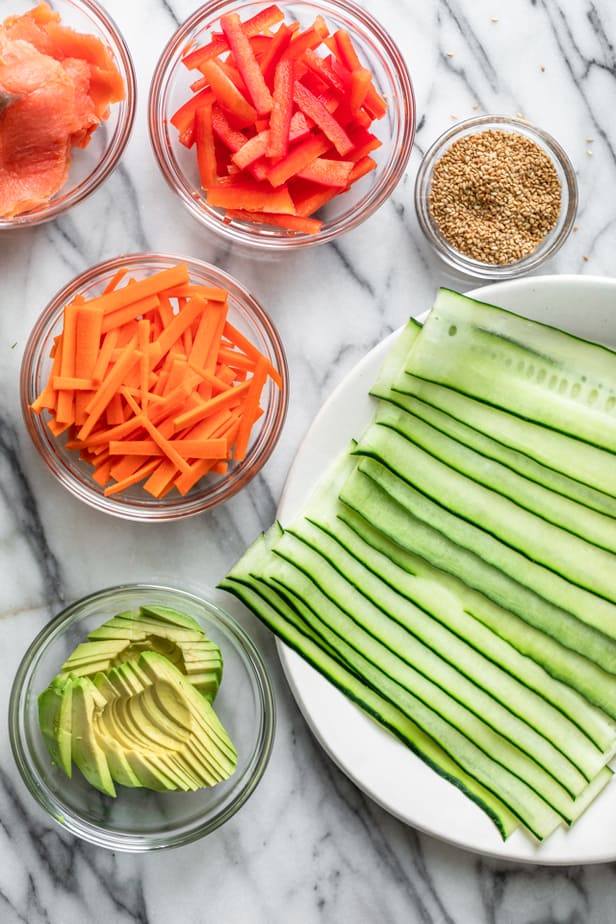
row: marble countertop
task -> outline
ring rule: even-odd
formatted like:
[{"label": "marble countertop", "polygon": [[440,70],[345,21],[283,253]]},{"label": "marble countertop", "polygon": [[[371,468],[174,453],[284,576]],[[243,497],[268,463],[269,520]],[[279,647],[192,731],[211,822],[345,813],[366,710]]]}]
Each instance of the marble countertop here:
[{"label": "marble countertop", "polygon": [[[420,232],[412,204],[413,182],[422,153],[452,121],[484,112],[519,113],[552,133],[568,151],[577,173],[581,200],[576,231],[543,272],[609,275],[614,272],[616,149],[614,120],[616,7],[608,0],[452,0],[417,3],[407,0],[363,0],[398,40],[412,74],[419,112],[416,143],[406,174],[389,201],[362,226],[337,242],[299,254],[252,258],[205,234],[169,192],[154,161],[145,130],[147,91],[157,56],[175,28],[195,7],[189,0],[102,0],[131,47],[138,75],[140,99],[134,132],[119,168],[101,189],[67,215],[37,229],[3,234],[0,240],[0,383],[3,399],[0,423],[0,612],[2,623],[0,690],[2,709],[0,764],[0,923],[5,924],[168,924],[212,920],[256,924],[284,922],[421,922],[425,924],[605,924],[614,919],[615,865],[546,869],[486,859],[446,845],[404,826],[364,796],[328,758],[310,732],[285,683],[271,636],[239,608],[235,610],[260,646],[270,670],[278,708],[277,733],[269,767],[254,796],[224,828],[187,848],[148,855],[114,854],[74,840],[49,821],[23,786],[10,754],[5,714],[11,682],[22,653],[39,629],[65,602],[107,585],[140,579],[213,587],[257,533],[271,521],[297,447],[325,397],[365,353],[410,316],[428,308],[438,284],[474,287],[469,280],[453,279],[431,253]],[[120,253],[151,249],[204,258],[242,279],[268,309],[286,344],[291,380],[289,415],[280,443],[265,469],[245,491],[219,509],[180,524],[138,527],[92,511],[56,485],[32,451],[19,411],[18,374],[23,346],[37,314],[60,286],[86,267]],[[0,0],[0,16],[11,12],[11,0]]]}]

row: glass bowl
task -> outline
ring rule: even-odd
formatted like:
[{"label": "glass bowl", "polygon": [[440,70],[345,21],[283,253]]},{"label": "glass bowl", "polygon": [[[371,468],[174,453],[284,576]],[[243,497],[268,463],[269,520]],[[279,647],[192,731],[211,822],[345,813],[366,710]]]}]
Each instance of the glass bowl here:
[{"label": "glass bowl", "polygon": [[[556,140],[547,133],[522,119],[499,115],[478,116],[455,124],[442,134],[425,153],[417,175],[415,187],[415,207],[421,229],[436,253],[446,264],[465,275],[481,279],[502,280],[512,278],[534,270],[555,254],[563,244],[572,229],[576,216],[578,197],[575,171],[566,153]],[[477,260],[456,249],[444,236],[430,209],[430,199],[434,168],[455,141],[470,135],[490,130],[517,133],[534,142],[549,158],[555,169],[560,183],[561,193],[560,214],[555,225],[532,251],[513,263],[488,263]]]},{"label": "glass bowl", "polygon": [[[111,50],[115,65],[123,80],[125,88],[125,99],[111,105],[109,118],[98,126],[92,135],[86,148],[73,148],[68,177],[63,186],[48,204],[28,211],[11,218],[0,218],[0,231],[37,225],[55,218],[68,210],[89,195],[106,179],[116,166],[124,150],[130,135],[136,109],[136,76],[130,52],[116,25],[104,9],[94,0],[50,0],[49,4],[52,9],[60,14],[62,24],[81,32],[96,36]],[[10,5],[10,15],[21,14],[34,6],[33,0],[15,0]]]},{"label": "glass bowl", "polygon": [[[234,815],[255,789],[267,765],[273,740],[275,713],[271,688],[264,664],[253,642],[238,623],[213,603],[185,591],[149,584],[128,584],[99,591],[68,606],[40,632],[29,647],[17,671],[11,691],[9,709],[9,728],[12,751],[22,778],[33,797],[64,830],[91,843],[114,850],[137,852],[184,845],[213,831]],[[222,651],[223,677],[213,706],[238,751],[238,767],[228,780],[195,792],[161,792],[117,786],[117,798],[107,797],[87,783],[75,767],[71,780],[53,764],[39,728],[37,699],[60,669],[65,659],[90,631],[119,612],[145,604],[173,607],[194,618]]]},{"label": "glass bowl", "polygon": [[223,211],[207,204],[200,184],[195,151],[181,144],[177,132],[169,120],[173,114],[190,96],[190,85],[199,75],[199,71],[189,71],[181,62],[187,50],[206,44],[212,31],[218,29],[221,15],[236,10],[243,21],[271,4],[266,0],[255,2],[232,2],[215,0],[197,9],[174,35],[162,53],[152,80],[149,103],[149,131],[155,154],[165,179],[194,217],[207,227],[231,241],[253,247],[282,251],[327,242],[356,227],[384,203],[402,177],[411,153],[415,127],[415,101],[410,77],[404,59],[392,38],[369,13],[350,0],[302,0],[277,5],[305,28],[320,14],[331,31],[341,27],[350,33],[360,58],[373,73],[375,88],[387,99],[387,114],[370,127],[383,144],[370,154],[378,163],[374,170],[353,184],[350,190],[337,196],[318,212],[323,224],[319,232],[310,234],[239,220],[223,220]]},{"label": "glass bowl", "polygon": [[[77,497],[100,511],[134,521],[170,521],[200,513],[228,499],[246,485],[260,470],[274,449],[285,419],[288,399],[288,376],[286,358],[280,338],[269,316],[253,296],[238,282],[220,269],[203,262],[167,255],[146,253],[118,257],[95,266],[73,280],[54,296],[35,324],[26,345],[21,367],[20,384],[22,410],[28,431],[45,464],[62,485]],[[179,263],[187,264],[192,283],[225,288],[228,292],[228,320],[264,354],[278,372],[282,383],[279,389],[269,376],[262,391],[261,404],[264,412],[253,427],[244,461],[230,461],[226,475],[208,473],[183,496],[174,490],[161,498],[152,497],[138,484],[121,492],[107,497],[102,488],[92,477],[93,469],[90,464],[80,459],[78,452],[66,448],[65,436],[55,437],[48,428],[49,412],[34,413],[30,406],[47,381],[51,367],[50,353],[55,336],[63,329],[63,307],[78,294],[88,298],[99,295],[120,269],[127,268],[132,278],[140,279]]]}]

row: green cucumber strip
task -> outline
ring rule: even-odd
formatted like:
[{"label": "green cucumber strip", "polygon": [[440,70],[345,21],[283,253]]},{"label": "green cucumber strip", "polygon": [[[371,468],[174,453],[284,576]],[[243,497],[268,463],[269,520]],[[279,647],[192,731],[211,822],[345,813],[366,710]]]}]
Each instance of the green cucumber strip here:
[{"label": "green cucumber strip", "polygon": [[[616,720],[616,689],[613,675],[616,671],[616,644],[573,617],[566,611],[554,606],[475,554],[457,545],[447,531],[447,523],[439,530],[420,520],[394,499],[376,479],[389,473],[373,460],[362,459],[359,466],[348,479],[339,495],[344,504],[399,545],[424,558],[434,566],[455,576],[506,610],[510,610],[530,626],[545,634],[545,649],[540,639],[529,637],[534,656],[541,656],[543,666],[554,676],[571,686],[609,715]],[[481,619],[481,611],[477,608],[474,613]]]},{"label": "green cucumber strip", "polygon": [[[397,606],[397,616],[409,621],[409,609],[416,628],[421,620],[417,608],[400,598],[384,584],[381,588],[385,608],[380,609],[364,596],[348,573],[358,571],[347,555],[342,573],[335,567],[345,555],[338,555],[336,563],[289,532],[285,532],[274,548],[275,554],[304,575],[334,607],[327,615],[327,621],[337,634],[355,646],[399,683],[447,716],[457,715],[460,729],[472,734],[475,726],[473,716],[480,722],[480,735],[484,724],[526,756],[521,758],[516,754],[510,767],[545,797],[543,775],[532,765],[533,761],[571,796],[577,796],[589,781],[566,755],[495,699],[492,690],[485,692],[462,672],[469,664],[468,651],[462,651],[438,624],[423,626],[425,637],[447,649],[448,644],[464,662],[460,671],[420,638],[412,634],[389,615]],[[286,586],[291,579],[284,568],[273,561],[266,570],[266,576],[280,581]],[[301,582],[290,587],[311,605],[312,586]],[[329,547],[328,537],[323,536],[322,544]],[[605,762],[600,758],[596,772]],[[552,802],[558,811],[561,804]]]},{"label": "green cucumber strip", "polygon": [[316,633],[311,637],[308,625],[303,632],[289,615],[291,610],[277,592],[270,587],[247,577],[232,577],[235,569],[218,586],[237,597],[274,633],[375,721],[389,731],[425,763],[466,795],[491,818],[505,841],[519,825],[518,818],[490,791],[469,774],[429,735],[399,709],[357,678],[356,674],[333,657],[315,641]]},{"label": "green cucumber strip", "polygon": [[[475,683],[564,752],[589,780],[594,777],[613,755],[616,744],[616,730],[603,720],[607,740],[605,748],[597,747],[586,732],[562,711],[561,699],[572,693],[569,688],[551,678],[545,671],[466,612],[461,603],[440,581],[441,575],[433,569],[433,576],[421,577],[403,570],[393,561],[366,543],[333,513],[312,512],[312,505],[306,522],[295,524],[288,530],[315,548],[322,544],[322,554],[377,606],[386,606],[391,616],[423,640]],[[577,695],[573,702],[595,718],[596,711]],[[418,613],[408,608],[399,598],[417,607]]]},{"label": "green cucumber strip", "polygon": [[[447,532],[460,545],[470,549],[514,578],[521,576],[525,585],[612,639],[616,639],[616,606],[606,597],[615,595],[616,556],[591,546],[520,508],[508,500],[455,472],[389,428],[374,424],[364,434],[355,452],[377,460],[389,469],[392,477],[384,477],[412,512],[434,525],[447,522]],[[406,479],[413,477],[413,485]]]},{"label": "green cucumber strip", "polygon": [[422,329],[421,324],[411,317],[396,339],[393,346],[388,352],[379,369],[378,375],[373,387],[388,390],[392,388],[394,383],[404,372],[410,352]]},{"label": "green cucumber strip", "polygon": [[407,371],[417,377],[440,383],[553,429],[613,452],[616,452],[616,354],[611,350],[499,308],[479,302],[442,288],[413,348]]},{"label": "green cucumber strip", "polygon": [[[385,389],[372,390],[372,394],[405,412],[409,420],[399,419],[405,435],[414,435],[423,447],[427,448],[426,434],[439,459],[448,444],[447,437],[456,448],[454,468],[469,474],[485,485],[507,496],[526,508],[540,513],[542,517],[609,551],[616,552],[616,518],[606,514],[587,502],[588,489],[566,477],[505,446],[458,421],[449,415],[414,397]],[[383,419],[383,412],[378,410],[378,419]],[[453,453],[449,453],[450,459],[454,461]],[[419,419],[424,426],[416,424]]]},{"label": "green cucumber strip", "polygon": [[[275,575],[268,573],[273,566],[269,564],[257,575],[264,581],[278,585],[296,598],[296,602],[305,619],[327,637],[345,663],[357,670],[371,686],[409,715],[425,732],[432,735],[446,751],[508,806],[536,836],[542,837],[554,828],[555,816],[568,821],[574,802],[559,785],[512,745],[479,721],[473,720],[474,731],[470,736],[458,727],[458,722],[464,726],[465,710],[453,701],[449,702],[453,715],[449,718],[441,713],[442,702],[436,703],[428,701],[398,681],[373,661],[374,650],[367,651],[357,646],[357,638],[352,644],[333,627],[340,614],[335,606],[323,596],[307,577],[293,565],[281,559]],[[552,797],[550,801],[517,775],[518,763],[526,774],[532,776],[533,767]],[[554,800],[560,803],[560,813],[553,805]]]},{"label": "green cucumber strip", "polygon": [[442,385],[426,381],[404,372],[394,383],[393,390],[403,395],[413,396],[440,410],[498,442],[578,484],[583,495],[581,501],[609,516],[616,517],[616,478],[613,455],[601,449],[496,408]]},{"label": "green cucumber strip", "polygon": [[616,725],[600,710],[567,684],[557,679],[553,663],[558,664],[572,654],[548,636],[529,625],[513,613],[499,606],[455,577],[432,566],[426,561],[399,545],[346,505],[339,505],[337,518],[346,529],[343,533],[329,518],[318,514],[314,520],[323,528],[329,529],[346,548],[357,556],[360,548],[356,540],[372,548],[373,555],[365,554],[364,561],[392,586],[443,622],[456,627],[455,631],[486,656],[509,671],[560,711],[607,756],[612,754],[616,733]]}]

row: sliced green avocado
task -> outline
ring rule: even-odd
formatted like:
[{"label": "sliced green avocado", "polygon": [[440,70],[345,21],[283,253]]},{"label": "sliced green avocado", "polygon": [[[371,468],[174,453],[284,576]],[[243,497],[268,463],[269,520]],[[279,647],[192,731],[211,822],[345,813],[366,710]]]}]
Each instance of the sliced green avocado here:
[{"label": "sliced green avocado", "polygon": [[88,641],[78,646],[62,668],[63,672],[70,672],[78,676],[91,676],[137,658],[142,651],[158,651],[179,668],[206,698],[213,702],[222,678],[222,657],[219,647],[208,638],[195,620],[171,608],[151,606],[119,614],[88,634]]},{"label": "sliced green avocado", "polygon": [[68,777],[72,776],[71,743],[72,713],[72,687],[68,677],[60,676],[56,677],[46,689],[39,695],[38,702],[39,724],[53,762],[62,768]]},{"label": "sliced green avocado", "polygon": [[115,796],[116,792],[105,751],[99,743],[95,729],[97,718],[106,704],[106,701],[89,678],[71,678],[72,692],[72,758],[88,782],[106,795]]}]

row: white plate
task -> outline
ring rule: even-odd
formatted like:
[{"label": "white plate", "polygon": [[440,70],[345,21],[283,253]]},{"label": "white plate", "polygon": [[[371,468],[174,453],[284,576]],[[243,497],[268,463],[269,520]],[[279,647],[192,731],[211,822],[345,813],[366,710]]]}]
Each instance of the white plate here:
[{"label": "white plate", "polygon": [[[367,717],[294,652],[278,642],[279,655],[290,687],[305,717],[322,746],[349,778],[385,809],[408,824],[463,848],[498,857],[544,864],[584,864],[616,860],[616,782],[609,786],[571,830],[559,830],[539,847],[518,830],[504,843],[491,821],[470,800],[428,768],[406,748]],[[527,316],[568,330],[579,335],[616,346],[616,280],[577,276],[530,277],[484,287],[469,294]],[[278,510],[280,521],[287,524],[300,508],[322,471],[347,444],[352,435],[358,437],[373,415],[374,406],[368,392],[380,365],[397,334],[392,335],[371,351],[338,387],[316,417],[294,460]]]}]

